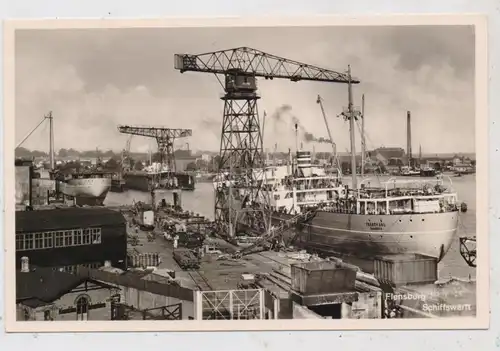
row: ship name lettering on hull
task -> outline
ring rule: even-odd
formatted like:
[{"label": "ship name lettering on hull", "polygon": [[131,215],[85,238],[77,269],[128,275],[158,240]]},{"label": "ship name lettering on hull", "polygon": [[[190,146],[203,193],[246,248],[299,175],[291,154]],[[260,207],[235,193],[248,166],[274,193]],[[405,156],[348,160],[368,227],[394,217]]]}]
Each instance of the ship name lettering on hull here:
[{"label": "ship name lettering on hull", "polygon": [[370,230],[375,231],[380,231],[384,228],[386,227],[385,223],[381,222],[366,222],[365,224]]}]

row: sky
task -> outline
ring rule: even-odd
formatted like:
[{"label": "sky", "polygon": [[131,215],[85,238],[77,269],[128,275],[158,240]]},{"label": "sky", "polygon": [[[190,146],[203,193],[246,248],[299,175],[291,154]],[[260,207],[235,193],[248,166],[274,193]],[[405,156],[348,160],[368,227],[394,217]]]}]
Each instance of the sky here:
[{"label": "sky", "polygon": [[[128,137],[117,132],[117,125],[143,125],[193,129],[193,136],[176,142],[176,147],[198,150],[219,151],[223,106],[221,85],[213,74],[194,72],[181,73],[174,69],[174,53],[196,54],[245,46],[290,59],[341,72],[351,65],[352,75],[362,82],[353,87],[354,105],[361,108],[361,96],[365,94],[365,124],[367,148],[388,147],[406,147],[406,111],[412,111],[412,152],[434,153],[475,152],[474,57],[474,28],[467,26],[422,26],[330,27],[179,28],[75,29],[16,30],[15,72],[16,144],[32,130],[49,110],[53,112],[55,148],[73,148],[79,150],[123,150]],[[261,97],[258,103],[260,116],[266,111],[264,148],[284,151],[295,148],[294,120],[299,120],[302,127],[299,138],[306,150],[331,151],[330,144],[307,142],[304,132],[311,133],[318,138],[328,136],[320,107],[316,102],[318,94],[322,97],[327,119],[339,152],[349,150],[349,124],[338,116],[347,105],[347,85],[333,83],[259,79],[258,86]],[[48,151],[48,127],[45,122],[22,146],[27,148]],[[154,140],[142,137],[133,137],[130,151],[143,152],[156,147]],[[358,152],[361,137],[357,134],[356,141]]]}]

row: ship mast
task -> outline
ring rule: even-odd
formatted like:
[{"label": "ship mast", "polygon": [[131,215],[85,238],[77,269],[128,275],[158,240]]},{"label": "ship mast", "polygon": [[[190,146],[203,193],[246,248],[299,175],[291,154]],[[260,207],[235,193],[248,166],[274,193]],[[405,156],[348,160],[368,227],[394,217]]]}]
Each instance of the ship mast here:
[{"label": "ship mast", "polygon": [[361,146],[362,150],[361,159],[361,177],[365,176],[364,175],[365,161],[366,153],[365,132],[365,98],[363,93],[362,97],[361,118],[362,118],[361,125]]},{"label": "ship mast", "polygon": [[350,131],[351,156],[351,162],[352,184],[352,188],[357,190],[356,160],[355,137],[355,112],[353,107],[352,84],[351,69],[349,64],[348,69],[348,105],[347,118],[349,119]]},{"label": "ship mast", "polygon": [[296,151],[297,153],[299,149],[298,148],[298,125],[299,124],[295,123],[295,141]]},{"label": "ship mast", "polygon": [[50,170],[53,171],[55,167],[54,147],[54,143],[53,122],[53,118],[51,110],[46,117],[49,121],[49,148],[50,166]]}]

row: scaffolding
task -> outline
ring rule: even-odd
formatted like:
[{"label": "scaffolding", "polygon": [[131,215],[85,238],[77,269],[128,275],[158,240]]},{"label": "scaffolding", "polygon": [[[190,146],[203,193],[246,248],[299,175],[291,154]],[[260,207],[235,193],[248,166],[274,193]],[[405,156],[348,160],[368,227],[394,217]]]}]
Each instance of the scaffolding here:
[{"label": "scaffolding", "polygon": [[264,293],[263,289],[248,289],[244,290],[230,290],[208,291],[195,291],[195,318],[199,320],[246,320],[265,319],[264,308]]}]

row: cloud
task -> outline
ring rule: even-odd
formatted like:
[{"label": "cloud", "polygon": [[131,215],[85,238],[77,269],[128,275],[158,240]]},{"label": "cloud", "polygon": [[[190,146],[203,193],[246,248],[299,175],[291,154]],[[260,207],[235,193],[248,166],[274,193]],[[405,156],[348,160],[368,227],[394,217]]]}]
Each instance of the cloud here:
[{"label": "cloud", "polygon": [[[360,109],[361,95],[365,94],[367,143],[369,148],[406,145],[406,110],[412,111],[413,149],[421,143],[423,152],[474,151],[474,38],[469,27],[428,27],[231,28],[141,29],[22,31],[16,34],[16,140],[21,140],[50,109],[54,115],[56,148],[99,149],[122,150],[128,137],[117,132],[118,124],[163,126],[193,129],[193,136],[179,143],[189,142],[192,149],[219,149],[223,110],[222,88],[214,75],[192,72],[181,73],[173,69],[173,53],[199,53],[245,45],[295,60],[342,71],[350,64],[354,76],[361,78],[361,84],[354,86],[354,105]],[[316,102],[318,93],[323,99],[328,122],[340,152],[349,147],[349,124],[337,117],[347,105],[347,89],[345,85],[315,82],[268,81],[259,79],[259,115],[266,111],[264,143],[267,149],[277,143],[279,149],[293,148],[295,144],[294,124],[299,123],[301,140],[310,141],[328,137],[320,107]],[[33,149],[48,149],[48,136],[39,131],[23,145]],[[132,149],[153,141],[137,141],[135,136]],[[315,150],[330,150],[328,143],[319,143]]]}]

